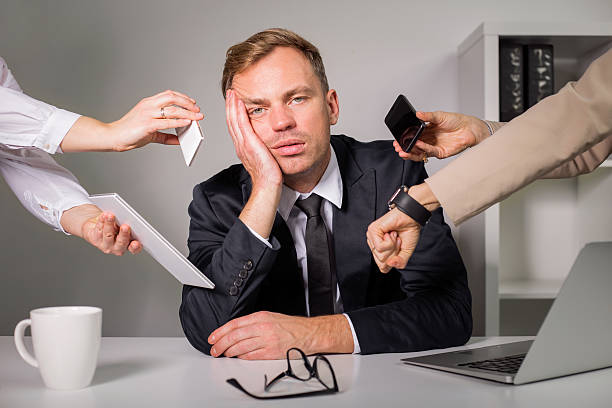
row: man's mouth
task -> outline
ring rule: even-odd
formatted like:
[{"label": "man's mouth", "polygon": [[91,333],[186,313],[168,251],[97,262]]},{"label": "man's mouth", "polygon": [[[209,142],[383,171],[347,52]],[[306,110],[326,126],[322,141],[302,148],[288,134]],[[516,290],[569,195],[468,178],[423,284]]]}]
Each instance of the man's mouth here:
[{"label": "man's mouth", "polygon": [[271,149],[281,156],[287,156],[299,154],[303,152],[305,148],[305,143],[300,140],[288,140],[279,142],[273,145]]}]

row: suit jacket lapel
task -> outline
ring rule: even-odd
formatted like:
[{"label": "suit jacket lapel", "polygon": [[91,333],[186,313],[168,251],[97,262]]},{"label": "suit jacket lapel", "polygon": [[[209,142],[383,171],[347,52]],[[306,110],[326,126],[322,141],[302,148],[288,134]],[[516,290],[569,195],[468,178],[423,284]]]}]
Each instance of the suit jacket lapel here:
[{"label": "suit jacket lapel", "polygon": [[333,220],[333,234],[336,263],[336,272],[343,304],[346,312],[365,306],[367,291],[373,259],[366,240],[366,232],[370,223],[375,220],[376,210],[376,173],[374,169],[361,169],[354,160],[351,153],[343,141],[332,138],[332,144],[337,157],[343,183],[343,197],[341,210],[334,207]]}]

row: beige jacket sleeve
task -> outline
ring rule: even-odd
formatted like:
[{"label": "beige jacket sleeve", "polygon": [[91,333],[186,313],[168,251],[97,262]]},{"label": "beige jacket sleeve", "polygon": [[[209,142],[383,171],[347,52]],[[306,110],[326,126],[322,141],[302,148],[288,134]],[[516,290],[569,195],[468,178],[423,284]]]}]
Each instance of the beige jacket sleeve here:
[{"label": "beige jacket sleeve", "polygon": [[[600,164],[608,158],[612,151],[612,137],[607,137],[602,141],[586,151],[576,156],[562,165],[541,177],[542,178],[556,179],[557,178],[567,178],[591,172],[597,168]],[[498,122],[488,121],[492,131],[495,132],[505,125],[505,122]]]},{"label": "beige jacket sleeve", "polygon": [[583,76],[576,82],[570,82],[557,93],[545,99],[498,130],[490,137],[430,177],[426,181],[452,221],[459,224],[505,198],[536,179],[546,177],[568,177],[592,170],[612,152],[612,97],[612,50],[608,52],[592,63]]}]

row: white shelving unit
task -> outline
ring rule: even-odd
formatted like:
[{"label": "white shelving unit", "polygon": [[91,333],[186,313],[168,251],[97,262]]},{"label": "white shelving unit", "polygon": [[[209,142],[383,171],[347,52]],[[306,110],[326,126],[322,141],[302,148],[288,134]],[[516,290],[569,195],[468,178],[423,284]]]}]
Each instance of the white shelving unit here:
[{"label": "white shelving unit", "polygon": [[500,299],[551,299],[555,298],[563,283],[563,279],[514,279],[516,280],[508,279],[499,282],[499,295]]},{"label": "white shelving unit", "polygon": [[[601,168],[590,174],[563,180],[539,180],[459,227],[456,235],[468,270],[472,292],[476,334],[498,335],[500,330],[499,307],[500,299],[553,299],[558,292],[580,248],[587,242],[612,239],[612,156],[602,164]],[[496,23],[484,22],[458,46],[460,112],[491,120],[499,120],[499,42],[503,39],[511,39],[526,43],[546,43],[553,44],[555,92],[569,81],[578,79],[592,61],[612,46],[612,23]]]}]

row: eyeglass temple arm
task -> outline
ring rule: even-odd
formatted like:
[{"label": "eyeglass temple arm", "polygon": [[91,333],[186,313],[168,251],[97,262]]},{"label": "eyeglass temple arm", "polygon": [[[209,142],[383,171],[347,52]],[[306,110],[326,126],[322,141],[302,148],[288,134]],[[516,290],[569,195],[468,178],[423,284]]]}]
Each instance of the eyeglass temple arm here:
[{"label": "eyeglass temple arm", "polygon": [[300,393],[294,394],[283,395],[263,396],[259,396],[248,392],[235,378],[231,378],[225,381],[231,385],[253,398],[260,400],[281,399],[295,398],[302,397],[318,395],[326,394],[330,394],[338,391],[337,389],[335,390],[326,389],[318,391]]},{"label": "eyeglass temple arm", "polygon": [[273,380],[268,383],[267,380],[267,375],[264,374],[264,390],[267,391],[271,388],[271,386],[282,378],[288,375],[287,372],[287,371],[283,372],[282,372],[276,376]]}]

